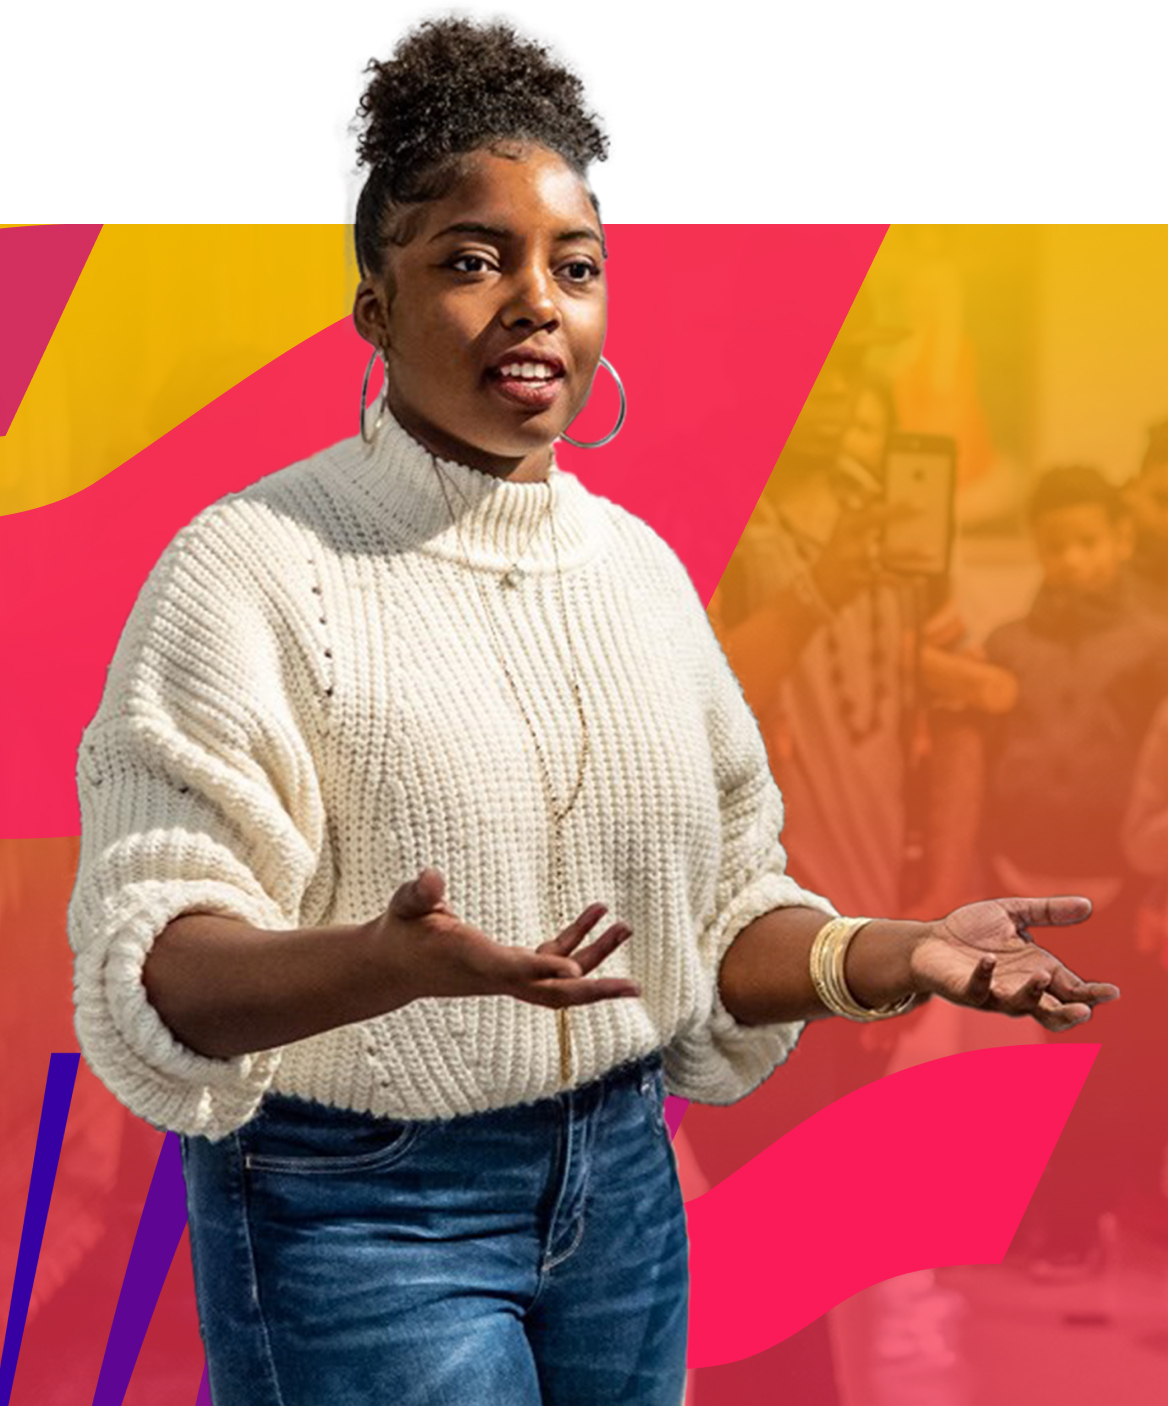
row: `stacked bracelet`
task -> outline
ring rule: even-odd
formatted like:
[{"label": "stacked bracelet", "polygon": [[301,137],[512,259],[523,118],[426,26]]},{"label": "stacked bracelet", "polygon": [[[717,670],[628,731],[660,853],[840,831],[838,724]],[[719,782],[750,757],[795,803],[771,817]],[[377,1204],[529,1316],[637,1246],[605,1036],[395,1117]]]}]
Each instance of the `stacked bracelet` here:
[{"label": "stacked bracelet", "polygon": [[829,1011],[855,1021],[869,1021],[889,1018],[905,1013],[915,1002],[915,994],[910,994],[893,1005],[874,1009],[863,1006],[855,1000],[847,985],[844,974],[844,964],[847,950],[856,932],[872,920],[867,918],[835,917],[819,930],[813,942],[810,953],[810,975],[818,998]]}]

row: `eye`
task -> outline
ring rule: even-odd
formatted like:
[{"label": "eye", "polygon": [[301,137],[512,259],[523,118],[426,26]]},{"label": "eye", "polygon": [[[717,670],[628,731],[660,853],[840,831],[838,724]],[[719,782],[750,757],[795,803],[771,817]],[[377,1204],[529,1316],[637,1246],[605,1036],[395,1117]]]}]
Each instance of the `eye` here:
[{"label": "eye", "polygon": [[570,272],[569,282],[587,282],[600,276],[600,270],[592,261],[582,259],[572,260],[561,267]]},{"label": "eye", "polygon": [[[460,272],[473,273],[479,273],[489,270],[493,267],[484,255],[473,253],[464,253],[449,261],[447,266]],[[469,263],[479,267],[463,268],[458,267]]]}]

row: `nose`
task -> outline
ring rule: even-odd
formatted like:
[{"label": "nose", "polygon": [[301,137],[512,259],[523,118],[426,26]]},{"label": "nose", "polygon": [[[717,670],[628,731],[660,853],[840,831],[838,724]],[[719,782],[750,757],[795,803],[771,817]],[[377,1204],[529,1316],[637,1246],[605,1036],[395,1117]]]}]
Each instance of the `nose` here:
[{"label": "nose", "polygon": [[554,279],[547,269],[535,267],[522,269],[516,276],[511,292],[503,311],[504,322],[509,326],[526,325],[537,327],[557,326],[559,322],[558,306],[554,294]]}]

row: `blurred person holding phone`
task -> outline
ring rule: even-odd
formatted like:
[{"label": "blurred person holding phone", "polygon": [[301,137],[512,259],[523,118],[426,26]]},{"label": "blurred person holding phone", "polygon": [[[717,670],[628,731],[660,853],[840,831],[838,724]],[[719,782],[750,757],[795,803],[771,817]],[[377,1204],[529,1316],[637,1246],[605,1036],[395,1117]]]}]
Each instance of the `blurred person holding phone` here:
[{"label": "blurred person holding phone", "polygon": [[[791,860],[812,880],[835,886],[862,910],[909,904],[914,913],[950,903],[967,892],[968,809],[956,803],[949,753],[949,721],[962,707],[1002,708],[1012,700],[1012,682],[1004,672],[957,655],[965,630],[950,594],[947,551],[953,530],[953,441],[897,434],[892,394],[878,378],[863,373],[856,350],[845,341],[830,356],[712,601],[711,618],[747,696],[760,716],[775,774],[798,820],[787,839]],[[907,872],[905,854],[925,830],[931,834],[928,861]],[[898,463],[905,466],[886,494],[885,473]],[[914,473],[922,491],[912,496]]]}]

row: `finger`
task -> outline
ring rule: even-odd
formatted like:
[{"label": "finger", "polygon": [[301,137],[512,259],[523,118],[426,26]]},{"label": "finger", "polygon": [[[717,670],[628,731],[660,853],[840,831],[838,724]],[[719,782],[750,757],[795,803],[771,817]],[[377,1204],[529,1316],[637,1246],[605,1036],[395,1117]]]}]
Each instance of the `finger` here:
[{"label": "finger", "polygon": [[618,923],[613,925],[594,942],[576,952],[576,959],[584,973],[593,971],[618,947],[631,935],[632,930],[626,923]]},{"label": "finger", "polygon": [[610,999],[633,998],[641,996],[641,987],[636,983],[626,979],[612,978],[586,978],[578,980],[559,980],[549,983],[537,982],[513,993],[521,999],[537,1004],[558,1008],[590,1004]]},{"label": "finger", "polygon": [[1046,1008],[1043,1004],[1050,981],[1050,972],[1039,972],[1032,975],[1013,992],[1000,998],[1000,1005],[1006,1013],[1014,1015],[1029,1015]]},{"label": "finger", "polygon": [[1064,1031],[1091,1019],[1092,1011],[1089,1005],[1074,1002],[1064,1003],[1047,993],[1042,999],[1034,1013],[1035,1018],[1046,1028],[1055,1032]]},{"label": "finger", "polygon": [[997,900],[1010,916],[1020,931],[1031,924],[1041,926],[1060,926],[1081,923],[1091,915],[1092,905],[1088,898],[1081,896],[1060,895],[1036,898],[1020,897],[1004,898]]},{"label": "finger", "polygon": [[903,519],[914,515],[918,510],[902,502],[877,502],[855,510],[851,514],[852,520],[857,530],[862,531],[868,528],[879,527],[889,522]]},{"label": "finger", "polygon": [[989,1000],[992,989],[992,978],[996,965],[996,957],[986,954],[979,962],[970,976],[965,993],[965,999],[970,1005],[979,1006],[983,1005]]},{"label": "finger", "polygon": [[534,953],[524,948],[500,947],[498,951],[500,958],[506,965],[502,975],[509,986],[523,986],[535,981],[577,979],[584,975],[578,960],[552,954]]},{"label": "finger", "polygon": [[602,903],[595,903],[586,908],[576,919],[554,938],[539,946],[536,951],[566,954],[572,952],[607,911],[607,906]]},{"label": "finger", "polygon": [[[391,897],[390,906],[395,915],[406,919],[422,916],[431,911],[443,900],[445,880],[441,871],[431,866],[424,866],[413,880],[409,880],[400,885]],[[444,906],[443,911],[450,911]]]},{"label": "finger", "polygon": [[1118,999],[1119,995],[1119,988],[1110,983],[1084,981],[1067,968],[1060,965],[1053,974],[1050,989],[1051,993],[1064,1002],[1079,1002],[1094,1006]]}]

